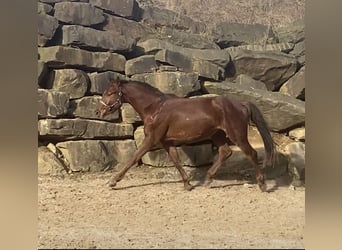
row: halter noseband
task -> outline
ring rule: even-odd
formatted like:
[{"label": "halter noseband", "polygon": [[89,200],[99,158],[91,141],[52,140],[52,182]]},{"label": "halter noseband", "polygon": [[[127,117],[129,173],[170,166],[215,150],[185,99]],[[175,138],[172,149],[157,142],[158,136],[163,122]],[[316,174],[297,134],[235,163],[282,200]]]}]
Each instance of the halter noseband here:
[{"label": "halter noseband", "polygon": [[112,110],[115,105],[119,104],[120,105],[117,107],[121,107],[122,103],[122,95],[123,95],[122,93],[121,86],[119,86],[118,98],[117,99],[113,104],[109,105],[104,102],[101,99],[100,102],[102,104],[107,108],[109,108],[109,110]]}]

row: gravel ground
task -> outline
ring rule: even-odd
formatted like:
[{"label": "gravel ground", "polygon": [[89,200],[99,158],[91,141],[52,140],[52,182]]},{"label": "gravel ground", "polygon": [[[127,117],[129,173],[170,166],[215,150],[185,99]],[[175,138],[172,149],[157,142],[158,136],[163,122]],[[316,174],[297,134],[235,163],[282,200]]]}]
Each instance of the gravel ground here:
[{"label": "gravel ground", "polygon": [[304,248],[305,198],[305,188],[290,189],[288,185],[275,186],[275,180],[268,180],[269,193],[261,193],[256,185],[252,181],[219,178],[214,181],[212,188],[202,187],[200,181],[195,179],[191,182],[197,187],[191,191],[185,191],[179,177],[173,168],[166,168],[163,172],[145,167],[131,169],[125,177],[117,186],[115,190],[110,189],[106,183],[111,174],[107,173],[93,174],[78,174],[62,178],[39,176],[38,188],[39,194],[38,213],[39,229],[38,248],[86,248],[90,249],[103,248]]}]

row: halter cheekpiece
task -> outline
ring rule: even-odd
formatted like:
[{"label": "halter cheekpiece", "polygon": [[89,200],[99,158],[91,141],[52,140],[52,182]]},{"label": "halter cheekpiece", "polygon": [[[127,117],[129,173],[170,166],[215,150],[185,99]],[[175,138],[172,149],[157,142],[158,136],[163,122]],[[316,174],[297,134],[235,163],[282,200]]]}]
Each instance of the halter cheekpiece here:
[{"label": "halter cheekpiece", "polygon": [[100,101],[101,105],[102,104],[111,111],[115,105],[116,106],[118,104],[119,104],[118,108],[121,107],[122,103],[122,94],[123,96],[121,86],[119,86],[118,98],[117,99],[113,104],[109,105],[107,104],[101,100]]}]

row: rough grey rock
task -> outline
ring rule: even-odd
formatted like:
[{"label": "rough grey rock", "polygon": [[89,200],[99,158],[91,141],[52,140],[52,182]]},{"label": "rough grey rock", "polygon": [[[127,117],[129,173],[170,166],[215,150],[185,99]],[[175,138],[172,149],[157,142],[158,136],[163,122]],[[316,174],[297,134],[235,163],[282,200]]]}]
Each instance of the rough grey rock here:
[{"label": "rough grey rock", "polygon": [[278,37],[280,42],[286,42],[297,43],[304,40],[305,38],[305,25],[304,20],[297,20],[289,25],[276,29],[276,33]]},{"label": "rough grey rock", "polygon": [[148,35],[149,36],[144,37],[144,39],[159,39],[173,44],[179,46],[183,48],[204,49],[214,49],[219,50],[220,48],[216,43],[204,36],[200,34],[194,33],[187,31],[177,30],[173,28],[167,27],[162,27],[157,33],[153,33]]},{"label": "rough grey rock", "polygon": [[205,31],[205,25],[202,23],[194,21],[190,18],[181,14],[173,12],[173,11],[156,7],[149,6],[143,8],[142,22],[147,24],[154,28],[160,28],[164,26],[172,28],[179,30],[187,30],[193,33],[200,33]]},{"label": "rough grey rock", "polygon": [[291,76],[295,74],[297,70],[297,61],[294,56],[279,52],[266,52],[243,50],[238,50],[230,52],[234,66],[233,72],[235,75],[244,74],[248,75],[255,79],[255,80],[259,80],[265,83],[268,90],[278,90],[284,82],[288,80]]},{"label": "rough grey rock", "polygon": [[223,22],[215,26],[215,29],[212,30],[211,35],[216,43],[222,48],[227,48],[227,47],[243,45],[250,44],[260,44],[273,43],[276,41],[276,37],[271,27],[272,26],[268,26],[260,24],[249,24],[231,23]]},{"label": "rough grey rock", "polygon": [[37,4],[37,13],[40,14],[51,14],[53,10],[53,7],[51,5],[39,2]]},{"label": "rough grey rock", "polygon": [[50,47],[38,48],[38,51],[41,61],[46,62],[49,67],[53,68],[57,68],[72,67],[87,70],[93,70],[100,71],[109,70],[114,71],[123,72],[126,60],[125,57],[119,54],[108,52],[91,52],[77,48],[73,48],[61,46],[52,46]]},{"label": "rough grey rock", "polygon": [[48,41],[52,39],[59,25],[57,19],[49,15],[45,14],[38,14],[37,17],[38,38],[38,46],[45,46]]},{"label": "rough grey rock", "polygon": [[188,72],[192,72],[192,62],[191,58],[186,55],[176,51],[166,49],[162,49],[155,54],[155,59],[160,62],[166,63],[177,67],[179,71]]},{"label": "rough grey rock", "polygon": [[37,67],[38,71],[38,78],[37,82],[39,86],[43,88],[46,84],[45,80],[47,80],[48,73],[49,71],[47,66],[46,63],[43,62],[39,60],[38,61]]},{"label": "rough grey rock", "polygon": [[103,93],[113,81],[117,79],[118,76],[120,80],[121,79],[127,80],[129,78],[119,73],[111,71],[108,71],[99,73],[96,72],[88,74],[91,83],[90,92],[92,94],[98,94],[102,95]]},{"label": "rough grey rock", "polygon": [[123,103],[121,107],[121,112],[122,122],[124,123],[128,123],[132,124],[133,123],[140,122],[141,120],[140,116],[139,115],[130,104],[126,103]]},{"label": "rough grey rock", "polygon": [[304,127],[302,128],[297,128],[290,131],[289,132],[289,136],[292,140],[293,139],[297,141],[300,141],[305,142],[305,129]]},{"label": "rough grey rock", "polygon": [[[220,179],[220,176],[226,176],[232,174],[236,174],[237,173],[244,176],[249,177],[255,176],[255,168],[247,157],[238,146],[233,145],[229,147],[234,151],[231,156],[224,162],[217,172],[216,177]],[[276,161],[274,166],[266,167],[263,171],[267,179],[272,179],[283,175],[287,173],[288,160],[286,156],[281,153],[277,153],[276,157]],[[251,143],[252,147],[257,151],[258,160],[261,164],[265,157],[265,153],[264,146],[265,145],[257,143],[258,144]],[[214,159],[217,160],[217,153],[215,150],[214,155]]]},{"label": "rough grey rock", "polygon": [[133,39],[107,31],[102,31],[94,29],[89,27],[85,27],[78,25],[64,25],[62,28],[62,45],[76,45],[81,48],[87,48],[97,50],[107,50],[113,52],[127,52],[131,51],[135,43]]},{"label": "rough grey rock", "polygon": [[[199,145],[186,145],[177,147],[177,151],[181,162],[186,166],[199,166],[206,165],[211,163],[213,159],[213,155],[212,148],[211,144],[201,144]],[[145,154],[142,159],[143,163],[148,165],[160,167],[168,167],[174,165],[167,153],[159,143],[152,149],[154,150]],[[136,130],[134,134],[135,141],[138,148],[140,147],[144,138],[143,126],[139,126]]]},{"label": "rough grey rock", "polygon": [[126,61],[125,70],[125,74],[128,76],[135,75],[133,74],[150,73],[155,72],[157,68],[157,64],[154,55],[145,55],[143,56],[137,57]]},{"label": "rough grey rock", "polygon": [[98,172],[110,169],[117,166],[117,164],[125,162],[131,158],[136,149],[135,145],[133,140],[112,141],[100,140],[86,140],[82,141],[73,141],[61,142],[56,144],[57,148],[61,151],[66,166],[73,172],[82,171]]},{"label": "rough grey rock", "polygon": [[86,26],[90,26],[98,24],[104,22],[105,18],[101,9],[97,8],[92,5],[88,3],[76,2],[59,2],[54,5],[54,17],[60,21],[67,24],[74,24]]},{"label": "rough grey rock", "polygon": [[138,19],[139,15],[138,6],[137,2],[134,0],[89,0],[89,3],[110,13],[116,15],[132,19]]},{"label": "rough grey rock", "polygon": [[[95,112],[99,105],[100,104],[101,96],[87,96],[82,98],[74,100],[71,100],[69,105],[68,114],[73,117],[83,118],[88,119],[100,119],[95,113]],[[115,112],[106,116],[102,118],[102,120],[111,121],[119,119],[119,113],[120,112],[116,111]]]},{"label": "rough grey rock", "polygon": [[189,72],[187,73],[194,72],[200,76],[205,77],[209,79],[218,80],[223,79],[224,77],[225,70],[221,67],[215,64],[208,61],[197,59],[191,58],[185,54],[171,50],[163,49],[156,53],[155,57],[157,61],[158,61],[176,66],[180,71]]},{"label": "rough grey rock", "polygon": [[90,82],[87,74],[81,70],[75,69],[57,69],[59,70],[54,70],[52,75],[53,75],[51,82],[52,82],[52,88],[58,91],[65,92],[69,94],[71,99],[79,98],[83,97],[86,93],[90,85]]},{"label": "rough grey rock", "polygon": [[[212,145],[210,144],[203,144],[199,145],[186,145],[178,147],[177,148],[178,155],[180,160],[184,166],[201,166],[210,164],[213,160]],[[142,161],[145,164],[157,167],[168,167],[174,165],[167,153],[163,148],[158,150],[150,151],[143,156]]]},{"label": "rough grey rock", "polygon": [[219,49],[203,49],[185,48],[174,44],[168,41],[152,38],[137,42],[137,46],[140,48],[146,53],[154,53],[154,54],[163,49],[174,52],[179,53],[194,59],[204,60],[209,61],[218,65],[224,68],[226,68],[230,61],[230,56],[228,51]]},{"label": "rough grey rock", "polygon": [[52,4],[62,2],[87,2],[90,0],[39,0],[40,2]]},{"label": "rough grey rock", "polygon": [[133,126],[130,124],[125,124],[113,123],[104,121],[88,120],[76,118],[77,119],[46,119],[38,121],[38,132],[41,137],[66,140],[69,139],[82,139],[111,138],[116,139],[133,137]]},{"label": "rough grey rock", "polygon": [[301,142],[295,142],[286,146],[286,151],[288,152],[289,156],[289,171],[293,178],[293,183],[298,183],[298,181],[304,181],[305,179],[305,144]]},{"label": "rough grey rock", "polygon": [[55,117],[59,117],[67,113],[67,110],[69,106],[69,95],[68,93],[56,91],[54,90],[38,89],[38,116],[41,118],[51,117],[51,118]]},{"label": "rough grey rock", "polygon": [[180,97],[186,96],[194,91],[200,90],[201,86],[198,80],[198,74],[194,73],[174,72],[158,72],[154,73],[149,73],[133,75],[131,78],[134,80],[145,82],[157,88],[165,93],[172,93]]},{"label": "rough grey rock", "polygon": [[251,89],[247,87],[240,86],[234,83],[226,82],[212,82],[206,81],[204,83],[204,87],[209,93],[227,96],[227,97],[243,101],[248,101],[254,103],[261,110],[270,129],[274,131],[283,131],[304,124],[305,120],[305,102],[299,100],[289,96],[286,96],[280,93],[267,91],[256,89]]},{"label": "rough grey rock", "polygon": [[251,77],[247,75],[243,74],[239,74],[234,81],[235,83],[243,86],[248,87],[252,89],[256,89],[267,90],[267,89],[264,82],[259,81],[255,80]]},{"label": "rough grey rock", "polygon": [[151,34],[155,32],[149,27],[141,23],[124,18],[121,17],[104,14],[104,15],[106,19],[102,26],[101,24],[101,29],[105,31],[109,31],[129,38],[134,40],[138,40]]},{"label": "rough grey rock", "polygon": [[297,98],[301,100],[305,100],[305,67],[302,67],[297,73],[286,82],[283,84],[279,91],[280,93],[291,96],[295,98]]},{"label": "rough grey rock", "polygon": [[199,76],[204,77],[208,79],[219,80],[223,80],[225,77],[225,69],[215,64],[208,61],[194,59],[192,62],[192,66],[193,72],[197,73]]},{"label": "rough grey rock", "polygon": [[253,44],[241,45],[239,46],[226,48],[225,50],[229,52],[232,51],[243,50],[262,51],[270,51],[288,53],[294,49],[295,45],[294,43],[284,42],[283,43],[267,44],[259,45],[261,44]]},{"label": "rough grey rock", "polygon": [[51,151],[46,147],[45,146],[42,146],[38,147],[38,175],[42,175],[59,176],[63,176],[67,174],[65,167],[62,161]]}]

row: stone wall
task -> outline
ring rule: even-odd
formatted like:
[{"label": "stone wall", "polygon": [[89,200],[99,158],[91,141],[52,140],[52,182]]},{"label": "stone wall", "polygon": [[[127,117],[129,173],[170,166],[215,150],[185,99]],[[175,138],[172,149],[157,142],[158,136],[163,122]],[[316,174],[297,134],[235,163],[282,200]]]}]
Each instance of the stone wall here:
[{"label": "stone wall", "polygon": [[[284,153],[288,159],[290,172],[298,179],[303,179],[305,140],[305,64],[304,27],[302,21],[276,31],[269,26],[223,23],[214,30],[207,29],[205,24],[194,21],[190,18],[171,11],[149,6],[142,7],[134,0],[69,0],[38,0],[38,103],[39,173],[44,174],[59,175],[67,172],[90,171],[96,172],[115,168],[129,159],[143,138],[141,119],[129,104],[124,104],[120,110],[101,120],[94,113],[103,92],[114,78],[131,79],[147,82],[165,92],[172,93],[182,97],[199,96],[210,94],[223,95],[256,103],[264,113],[269,126],[277,138],[285,138],[286,144]],[[216,154],[211,144],[206,143],[179,147],[178,150],[185,165],[194,167],[211,164]],[[172,166],[164,150],[158,148],[144,156],[142,163],[154,166]],[[258,138],[251,143],[257,147],[262,142],[252,126],[249,137]],[[238,149],[234,149],[235,155],[241,154]],[[296,162],[300,162],[301,166],[297,168]],[[294,160],[290,155],[297,155]],[[286,163],[285,171],[289,170]],[[298,160],[298,155],[303,157]]]}]

